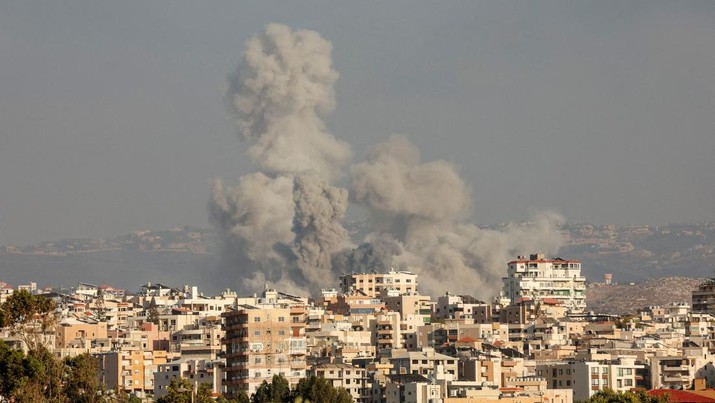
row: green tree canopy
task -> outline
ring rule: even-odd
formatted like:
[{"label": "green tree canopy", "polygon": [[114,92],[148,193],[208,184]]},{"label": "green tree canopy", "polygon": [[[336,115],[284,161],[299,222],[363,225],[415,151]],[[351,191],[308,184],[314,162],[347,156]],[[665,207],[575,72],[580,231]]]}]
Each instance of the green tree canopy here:
[{"label": "green tree canopy", "polygon": [[647,394],[644,390],[620,392],[617,392],[609,388],[605,388],[594,395],[585,402],[590,403],[668,403],[669,400],[667,395],[661,396],[652,396]]},{"label": "green tree canopy", "polygon": [[192,395],[193,391],[192,386],[189,380],[185,378],[171,378],[170,384],[167,388],[169,394],[157,400],[160,403],[190,403],[192,400]]},{"label": "green tree canopy", "polygon": [[53,301],[45,297],[33,295],[28,290],[15,290],[0,307],[0,326],[8,329],[11,335],[18,335],[26,345],[29,350],[34,350],[46,344],[45,335],[52,332],[55,321],[54,313],[55,305]]},{"label": "green tree canopy", "polygon": [[301,379],[292,394],[293,400],[298,401],[316,403],[326,403],[330,402],[339,403],[353,403],[352,396],[343,388],[335,388],[329,380],[321,377],[312,376],[310,377]]}]

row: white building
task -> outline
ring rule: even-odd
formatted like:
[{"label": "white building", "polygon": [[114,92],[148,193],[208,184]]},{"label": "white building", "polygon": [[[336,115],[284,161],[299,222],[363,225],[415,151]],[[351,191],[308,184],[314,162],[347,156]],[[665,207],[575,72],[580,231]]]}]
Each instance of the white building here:
[{"label": "white building", "polygon": [[572,313],[582,312],[586,309],[585,298],[585,277],[581,275],[581,263],[576,260],[565,260],[560,258],[546,259],[543,254],[531,254],[528,259],[522,255],[515,260],[508,263],[508,276],[503,278],[504,286],[503,292],[512,304],[523,297],[527,297],[536,300],[541,300],[545,298],[552,298],[558,300]]},{"label": "white building", "polygon": [[592,361],[577,361],[537,364],[535,372],[536,376],[546,378],[548,389],[573,389],[573,400],[584,401],[599,391],[607,388],[619,392],[628,391],[638,386],[638,372],[643,370],[644,366],[635,363],[635,357],[624,356],[614,360]]}]

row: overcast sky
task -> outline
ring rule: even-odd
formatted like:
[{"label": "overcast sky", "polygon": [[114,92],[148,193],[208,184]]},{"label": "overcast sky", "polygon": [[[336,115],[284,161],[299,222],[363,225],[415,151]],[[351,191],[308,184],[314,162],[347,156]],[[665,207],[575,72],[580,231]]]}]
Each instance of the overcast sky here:
[{"label": "overcast sky", "polygon": [[715,220],[715,1],[480,2],[476,1],[175,2],[15,1],[0,1],[0,244],[24,244],[69,237],[109,237],[144,228],[158,229],[181,225],[209,227],[207,208],[211,179],[221,177],[228,183],[253,170],[222,101],[228,75],[237,68],[245,40],[273,21],[319,32],[333,44],[334,67],[341,73],[336,87],[337,109],[327,120],[332,134],[352,144],[353,161],[358,162],[369,147],[395,133],[407,135],[421,150],[425,160],[444,159],[453,162],[472,189],[474,221],[482,225],[524,219],[538,210],[555,210],[572,222],[654,224]]}]

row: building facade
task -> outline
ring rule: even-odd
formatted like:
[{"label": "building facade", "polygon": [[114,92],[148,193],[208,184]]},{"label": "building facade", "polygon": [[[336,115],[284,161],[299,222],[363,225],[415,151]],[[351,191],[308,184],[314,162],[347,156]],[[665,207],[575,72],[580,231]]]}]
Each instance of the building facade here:
[{"label": "building facade", "polygon": [[342,292],[348,294],[356,292],[373,298],[378,297],[386,290],[395,290],[399,294],[409,294],[417,292],[417,275],[408,271],[391,271],[384,273],[378,273],[374,272],[368,273],[353,273],[340,276],[340,287]]},{"label": "building facade", "polygon": [[229,396],[234,396],[242,390],[249,395],[253,394],[264,380],[270,382],[274,375],[281,375],[287,379],[293,388],[300,379],[305,377],[307,368],[306,355],[306,338],[302,331],[303,323],[301,316],[304,312],[303,308],[282,307],[276,306],[259,308],[244,305],[237,310],[225,313],[226,377],[226,391]]},{"label": "building facade", "polygon": [[577,313],[582,312],[586,309],[585,298],[585,277],[581,275],[581,263],[576,260],[565,260],[560,258],[548,259],[542,254],[531,254],[528,259],[522,255],[515,260],[508,263],[507,277],[503,278],[504,287],[502,292],[513,304],[520,299],[527,298],[539,301],[546,298],[559,300],[570,313]]}]

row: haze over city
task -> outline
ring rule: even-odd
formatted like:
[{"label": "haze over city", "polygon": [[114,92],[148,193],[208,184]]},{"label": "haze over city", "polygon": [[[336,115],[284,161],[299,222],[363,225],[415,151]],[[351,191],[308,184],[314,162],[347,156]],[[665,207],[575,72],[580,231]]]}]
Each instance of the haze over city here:
[{"label": "haze over city", "polygon": [[[372,147],[399,133],[417,148],[423,161],[448,160],[463,179],[471,196],[468,221],[480,224],[527,220],[540,211],[553,211],[574,222],[651,224],[712,220],[715,191],[714,126],[715,5],[711,2],[600,2],[573,4],[566,2],[458,2],[442,3],[397,1],[383,4],[313,2],[200,5],[163,2],[144,4],[65,2],[4,2],[0,9],[0,245],[30,243],[67,237],[110,237],[143,228],[166,228],[177,225],[209,226],[208,206],[212,179],[221,178],[228,184],[258,169],[247,155],[248,144],[237,139],[237,130],[224,103],[230,76],[239,64],[246,41],[271,23],[282,23],[294,29],[315,31],[332,44],[332,65],[335,71],[335,109],[324,117],[327,131],[351,147],[348,167],[360,163]],[[363,209],[351,204],[347,217],[365,217]],[[342,187],[348,181],[344,172],[334,182]]]}]

